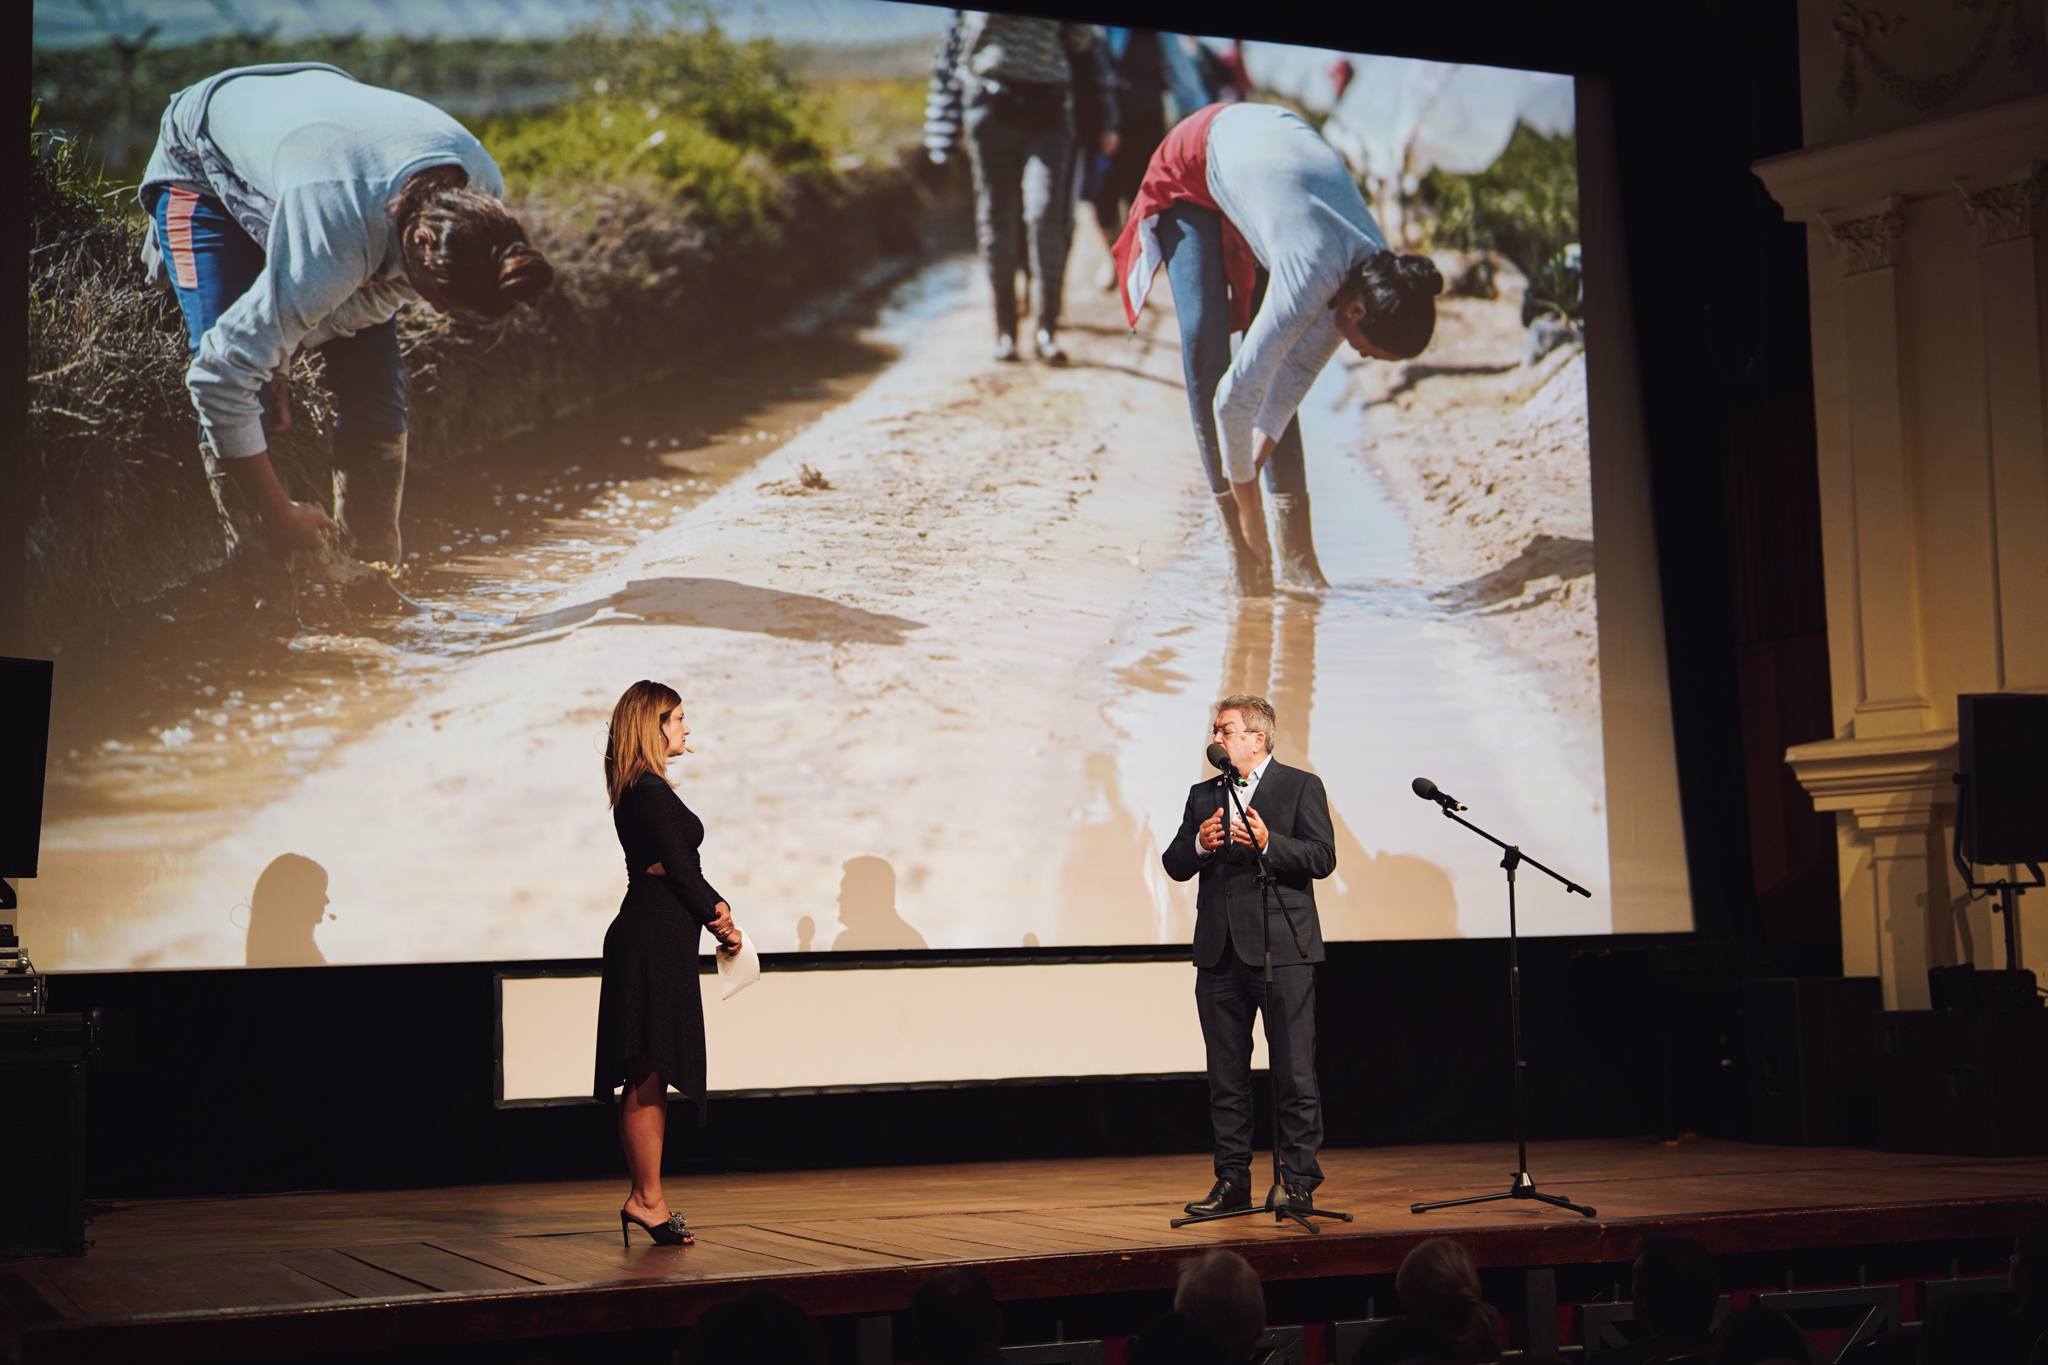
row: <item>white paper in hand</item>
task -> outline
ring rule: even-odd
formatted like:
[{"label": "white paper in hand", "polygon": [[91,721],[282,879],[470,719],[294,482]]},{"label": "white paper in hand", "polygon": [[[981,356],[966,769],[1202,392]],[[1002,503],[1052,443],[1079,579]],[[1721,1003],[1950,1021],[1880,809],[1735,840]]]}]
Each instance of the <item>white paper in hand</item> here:
[{"label": "white paper in hand", "polygon": [[729,999],[739,991],[756,982],[761,974],[759,955],[753,944],[752,937],[742,932],[742,943],[737,952],[730,954],[716,953],[717,970],[721,980],[721,1000]]}]

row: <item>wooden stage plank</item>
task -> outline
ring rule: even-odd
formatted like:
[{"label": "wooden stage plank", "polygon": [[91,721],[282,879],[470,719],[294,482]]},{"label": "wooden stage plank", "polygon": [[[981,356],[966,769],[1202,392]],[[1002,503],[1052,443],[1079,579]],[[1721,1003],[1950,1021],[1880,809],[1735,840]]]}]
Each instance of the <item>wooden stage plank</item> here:
[{"label": "wooden stage plank", "polygon": [[[670,1194],[700,1237],[693,1248],[621,1247],[616,1230],[617,1182],[129,1204],[100,1215],[88,1258],[0,1266],[0,1346],[29,1365],[206,1361],[674,1326],[755,1285],[786,1293],[816,1314],[898,1311],[935,1264],[976,1263],[1007,1298],[1162,1289],[1188,1255],[1217,1244],[1240,1250],[1268,1281],[1388,1273],[1422,1236],[1456,1234],[1483,1267],[1563,1266],[1622,1262],[1651,1230],[1698,1235],[1716,1254],[1982,1237],[2048,1214],[2048,1161],[1967,1159],[1689,1141],[1679,1148],[1628,1139],[1535,1144],[1529,1160],[1541,1188],[1599,1206],[1595,1221],[1515,1200],[1412,1216],[1411,1201],[1505,1190],[1513,1151],[1505,1143],[1325,1153],[1321,1201],[1354,1211],[1355,1224],[1325,1223],[1313,1237],[1263,1214],[1175,1230],[1168,1223],[1210,1183],[1205,1157],[1014,1163],[919,1169],[734,1175],[674,1181]],[[305,1246],[307,1226],[333,1235],[327,1246]]]},{"label": "wooden stage plank", "polygon": [[698,1234],[700,1244],[707,1242],[772,1256],[816,1269],[841,1269],[880,1265],[899,1266],[912,1263],[909,1256],[803,1238],[777,1228],[740,1225],[726,1225]]},{"label": "wooden stage plank", "polygon": [[424,1287],[358,1260],[332,1248],[308,1248],[276,1253],[277,1261],[350,1297],[359,1298],[392,1296],[423,1292]]},{"label": "wooden stage plank", "polygon": [[540,1282],[536,1277],[517,1275],[423,1242],[412,1242],[336,1248],[345,1255],[429,1290],[441,1292],[527,1288]]}]

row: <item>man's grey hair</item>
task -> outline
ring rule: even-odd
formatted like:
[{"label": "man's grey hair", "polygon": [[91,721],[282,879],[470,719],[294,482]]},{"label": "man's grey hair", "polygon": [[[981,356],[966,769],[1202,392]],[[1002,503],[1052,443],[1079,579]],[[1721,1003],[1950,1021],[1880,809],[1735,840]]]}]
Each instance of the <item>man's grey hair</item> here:
[{"label": "man's grey hair", "polygon": [[1277,718],[1271,703],[1263,697],[1249,694],[1233,694],[1218,701],[1212,710],[1215,717],[1228,710],[1235,710],[1239,713],[1243,727],[1248,731],[1262,734],[1265,742],[1265,753],[1270,755],[1273,751],[1277,728]]},{"label": "man's grey hair", "polygon": [[1201,1258],[1182,1262],[1174,1300],[1174,1310],[1211,1335],[1226,1360],[1245,1361],[1265,1326],[1265,1301],[1257,1274],[1244,1258],[1228,1250],[1214,1249]]}]

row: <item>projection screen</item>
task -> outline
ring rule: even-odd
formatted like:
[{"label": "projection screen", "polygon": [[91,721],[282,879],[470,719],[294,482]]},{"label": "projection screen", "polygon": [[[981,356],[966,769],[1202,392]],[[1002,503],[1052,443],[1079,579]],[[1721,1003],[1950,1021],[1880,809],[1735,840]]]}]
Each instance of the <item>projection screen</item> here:
[{"label": "projection screen", "polygon": [[[1323,588],[1249,599],[1236,592],[1188,414],[1175,300],[1162,274],[1133,330],[1107,270],[1113,220],[1074,205],[1062,336],[1072,363],[993,359],[990,282],[974,255],[967,177],[925,191],[928,243],[775,319],[678,316],[677,329],[729,328],[728,358],[592,404],[561,395],[562,419],[445,462],[419,442],[405,516],[407,615],[354,609],[314,566],[246,542],[222,565],[129,611],[127,627],[63,655],[41,878],[21,886],[23,944],[51,971],[596,957],[625,884],[599,766],[608,714],[627,683],[654,677],[679,690],[695,738],[669,776],[705,825],[704,870],[765,953],[1174,945],[1191,940],[1195,888],[1162,872],[1220,695],[1263,694],[1278,710],[1277,759],[1321,776],[1336,820],[1336,873],[1315,888],[1326,940],[1504,935],[1499,854],[1409,793],[1419,775],[1458,795],[1476,819],[1592,889],[1590,900],[1525,887],[1523,934],[1689,930],[1653,542],[1608,130],[1598,88],[1562,75],[1166,34],[1165,127],[1181,112],[1173,82],[1297,109],[1344,159],[1391,245],[1432,256],[1446,281],[1433,341],[1415,360],[1387,363],[1340,349],[1298,410]],[[769,38],[805,98],[916,101],[949,11],[849,0],[808,33],[792,8]],[[839,152],[840,172],[928,177],[912,126],[879,166]],[[538,184],[509,173],[511,204],[567,241]],[[487,147],[513,167],[519,124],[473,116]]]}]

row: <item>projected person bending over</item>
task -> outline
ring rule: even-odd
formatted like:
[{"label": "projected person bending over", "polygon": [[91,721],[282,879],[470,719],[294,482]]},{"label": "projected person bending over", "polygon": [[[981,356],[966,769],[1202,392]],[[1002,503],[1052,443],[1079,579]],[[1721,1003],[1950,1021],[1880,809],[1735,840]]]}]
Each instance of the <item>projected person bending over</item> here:
[{"label": "projected person bending over", "polygon": [[[1276,576],[1258,479],[1262,470],[1276,507],[1281,585],[1309,590],[1327,586],[1315,554],[1297,409],[1341,342],[1370,358],[1399,361],[1420,354],[1432,337],[1441,276],[1427,257],[1393,254],[1341,156],[1299,117],[1275,105],[1211,105],[1181,122],[1155,152],[1114,252],[1127,317],[1134,328],[1155,274],[1165,265],[1178,315],[1188,396],[1199,450],[1241,594],[1269,596]],[[1229,340],[1236,331],[1245,334],[1234,358]]]},{"label": "projected person bending over", "polygon": [[[313,550],[336,525],[356,558],[402,568],[399,513],[406,464],[407,385],[394,316],[408,301],[423,300],[439,312],[498,317],[546,292],[555,272],[501,202],[503,176],[477,139],[448,114],[420,99],[360,83],[334,66],[287,64],[227,70],[172,96],[139,191],[149,226],[143,255],[153,277],[166,273],[183,315],[192,357],[186,382],[198,411],[208,472],[234,481],[273,536],[290,549]],[[270,433],[289,425],[283,390],[293,357],[301,350],[320,350],[332,399],[333,522],[318,504],[291,500],[269,460]]]},{"label": "projected person bending over", "polygon": [[[1198,783],[1191,789],[1179,830],[1162,855],[1165,870],[1176,882],[1199,876],[1193,959],[1197,968],[1196,1003],[1205,1043],[1215,1152],[1215,1183],[1208,1195],[1185,1206],[1192,1215],[1249,1207],[1254,1114],[1250,1074],[1253,1013],[1263,1015],[1279,1118],[1282,1186],[1273,1196],[1306,1211],[1322,1178],[1317,1156],[1324,1136],[1315,1066],[1315,964],[1325,958],[1312,881],[1329,876],[1335,867],[1333,823],[1321,778],[1272,759],[1276,717],[1268,700],[1240,693],[1218,702],[1210,738],[1223,748],[1235,773]],[[1276,882],[1267,892],[1267,923],[1263,924],[1255,847],[1263,852]],[[1240,822],[1222,784],[1234,780],[1249,823]],[[1264,953],[1271,948],[1272,985],[1264,980]]]},{"label": "projected person bending over", "polygon": [[645,679],[630,686],[614,707],[605,754],[605,777],[628,873],[628,890],[604,940],[594,1095],[607,1103],[618,1088],[618,1127],[633,1187],[620,1215],[626,1241],[636,1223],[660,1245],[689,1245],[693,1240],[682,1217],[669,1210],[661,1187],[661,1164],[668,1085],[703,1108],[707,1070],[702,1007],[697,978],[699,929],[710,929],[724,954],[737,951],[741,938],[725,901],[703,877],[698,850],[705,835],[703,823],[682,803],[664,774],[668,761],[686,752],[688,733],[677,692]]}]

